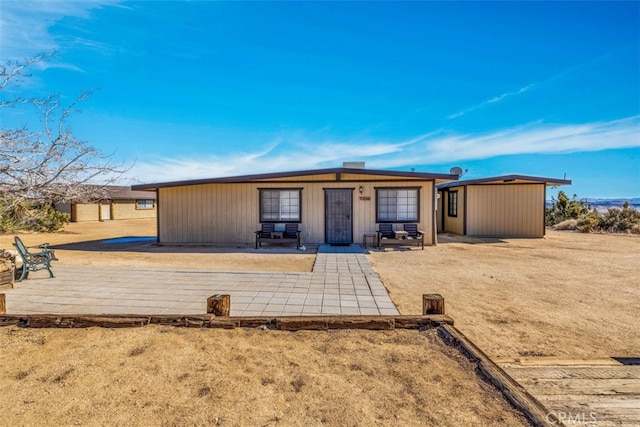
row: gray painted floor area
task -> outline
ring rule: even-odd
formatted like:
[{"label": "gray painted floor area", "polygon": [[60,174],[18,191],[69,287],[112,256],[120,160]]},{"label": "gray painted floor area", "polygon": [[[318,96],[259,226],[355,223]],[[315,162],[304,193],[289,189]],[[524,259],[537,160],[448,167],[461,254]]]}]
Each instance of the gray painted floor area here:
[{"label": "gray painted floor area", "polygon": [[231,316],[359,315],[394,315],[398,313],[379,277],[374,271],[358,245],[345,248],[320,247],[312,272],[245,272],[197,271],[79,266],[68,266],[55,262],[53,269],[56,277],[50,280],[46,271],[31,273],[28,279],[16,284],[14,289],[4,290],[8,314],[205,314],[207,297],[216,294],[229,294],[231,298]]}]

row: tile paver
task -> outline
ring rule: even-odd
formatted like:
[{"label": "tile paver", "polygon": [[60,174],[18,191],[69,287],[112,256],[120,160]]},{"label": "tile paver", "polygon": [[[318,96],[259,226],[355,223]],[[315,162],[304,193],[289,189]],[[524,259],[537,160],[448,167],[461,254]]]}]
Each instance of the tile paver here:
[{"label": "tile paver", "polygon": [[31,273],[29,279],[15,285],[14,289],[5,290],[8,314],[35,314],[39,313],[64,314],[204,314],[206,310],[206,299],[213,294],[231,294],[231,316],[327,315],[360,315],[399,314],[379,278],[358,245],[335,248],[323,245],[318,250],[312,272],[190,271],[182,270],[83,266],[80,278],[76,267],[65,265],[62,260],[54,266],[55,279],[48,279],[46,272]]}]

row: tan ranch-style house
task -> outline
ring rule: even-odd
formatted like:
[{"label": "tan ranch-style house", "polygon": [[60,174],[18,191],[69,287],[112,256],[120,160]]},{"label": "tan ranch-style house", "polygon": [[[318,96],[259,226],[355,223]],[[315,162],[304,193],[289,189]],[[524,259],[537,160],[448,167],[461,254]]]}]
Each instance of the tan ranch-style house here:
[{"label": "tan ranch-style house", "polygon": [[108,195],[101,200],[90,203],[83,203],[75,202],[55,204],[55,209],[61,212],[70,214],[71,222],[99,221],[152,218],[156,217],[157,206],[155,193],[144,191],[133,191],[129,186],[106,186]]},{"label": "tan ranch-style house", "polygon": [[565,180],[519,175],[505,175],[479,179],[457,181],[437,184],[439,206],[437,210],[437,229],[441,232],[478,237],[543,237],[545,233],[545,216],[546,190],[548,186],[571,185],[571,180]]},{"label": "tan ranch-style house", "polygon": [[458,179],[457,175],[365,169],[363,162],[353,162],[337,168],[263,174],[138,185],[131,186],[134,191],[155,191],[158,207],[157,214],[158,242],[162,244],[213,244],[252,245],[262,224],[297,224],[301,242],[305,245],[331,244],[344,245],[363,242],[364,235],[376,233],[379,223],[392,224],[394,230],[401,230],[405,223],[417,224],[419,229],[425,232],[424,245],[436,244],[437,236],[435,216],[436,184]]}]

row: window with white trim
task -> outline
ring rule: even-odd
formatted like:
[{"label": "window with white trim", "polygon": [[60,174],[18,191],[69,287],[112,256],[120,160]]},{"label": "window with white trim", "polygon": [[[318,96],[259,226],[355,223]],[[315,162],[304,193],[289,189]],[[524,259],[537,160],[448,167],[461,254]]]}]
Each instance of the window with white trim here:
[{"label": "window with white trim", "polygon": [[376,191],[377,213],[377,222],[415,222],[419,221],[419,189],[415,188],[378,188]]},{"label": "window with white trim", "polygon": [[300,222],[301,214],[301,189],[260,189],[260,222]]},{"label": "window with white trim", "polygon": [[151,199],[138,199],[140,200],[136,200],[136,209],[153,209],[154,207],[154,203],[155,201]]}]

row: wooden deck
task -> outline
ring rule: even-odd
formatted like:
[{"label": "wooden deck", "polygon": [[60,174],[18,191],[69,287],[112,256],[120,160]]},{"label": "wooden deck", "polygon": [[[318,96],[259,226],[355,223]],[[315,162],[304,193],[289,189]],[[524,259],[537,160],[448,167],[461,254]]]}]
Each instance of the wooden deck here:
[{"label": "wooden deck", "polygon": [[640,426],[640,364],[635,364],[637,360],[631,360],[628,366],[612,358],[594,359],[563,359],[547,357],[532,357],[515,359],[497,359],[497,364],[567,426],[629,426]]}]

